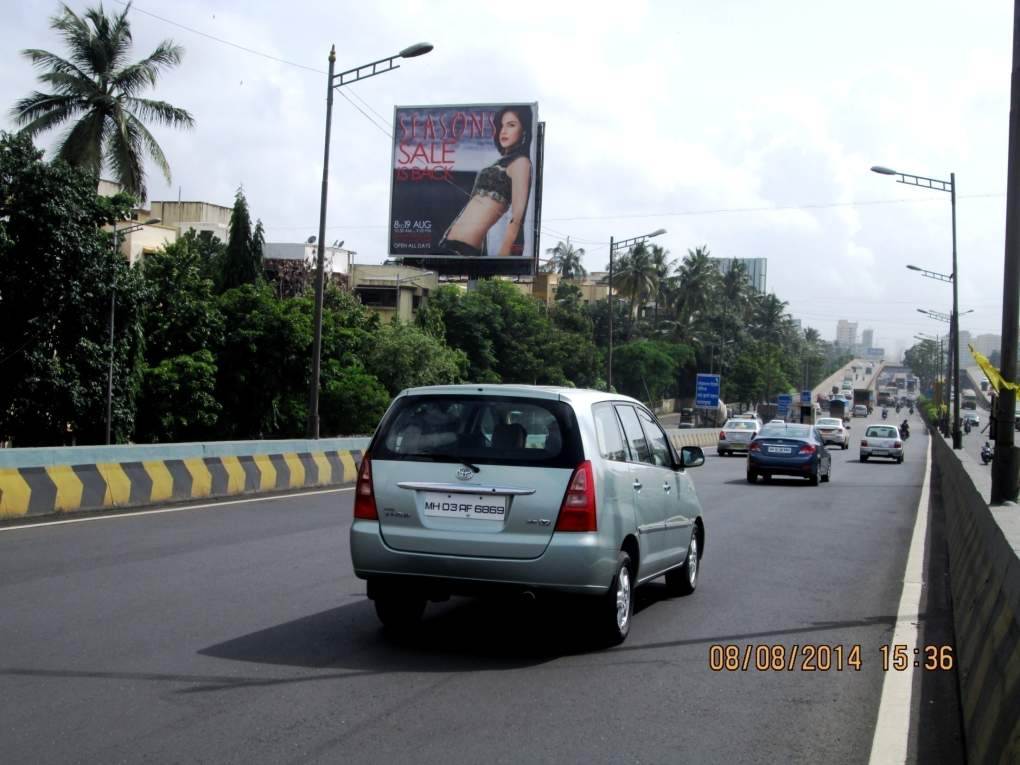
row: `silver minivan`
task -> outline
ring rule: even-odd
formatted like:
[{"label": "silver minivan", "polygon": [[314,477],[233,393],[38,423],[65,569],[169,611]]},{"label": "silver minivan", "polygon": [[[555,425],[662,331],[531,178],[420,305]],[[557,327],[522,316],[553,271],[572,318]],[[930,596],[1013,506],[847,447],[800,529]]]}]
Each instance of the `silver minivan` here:
[{"label": "silver minivan", "polygon": [[350,536],[351,555],[356,576],[367,580],[367,591],[384,626],[397,630],[419,621],[429,600],[444,600],[452,594],[482,594],[494,592],[564,593],[579,596],[607,644],[621,643],[630,631],[635,586],[663,575],[671,592],[685,596],[695,590],[706,539],[703,513],[687,469],[705,463],[701,447],[685,446],[677,453],[653,414],[637,400],[604,392],[552,387],[483,384],[422,387],[401,392],[384,416],[359,466]]}]

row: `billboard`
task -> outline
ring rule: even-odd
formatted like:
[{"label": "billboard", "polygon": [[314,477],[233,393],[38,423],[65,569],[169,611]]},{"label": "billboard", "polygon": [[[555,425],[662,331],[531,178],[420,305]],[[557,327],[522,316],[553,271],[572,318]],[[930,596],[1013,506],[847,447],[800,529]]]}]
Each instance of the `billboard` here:
[{"label": "billboard", "polygon": [[503,103],[471,105],[403,106],[395,107],[389,230],[389,255],[410,261],[421,260],[430,268],[442,261],[470,270],[470,264],[486,265],[485,271],[496,273],[530,271],[537,255],[537,198],[540,199],[540,147],[537,103]]}]

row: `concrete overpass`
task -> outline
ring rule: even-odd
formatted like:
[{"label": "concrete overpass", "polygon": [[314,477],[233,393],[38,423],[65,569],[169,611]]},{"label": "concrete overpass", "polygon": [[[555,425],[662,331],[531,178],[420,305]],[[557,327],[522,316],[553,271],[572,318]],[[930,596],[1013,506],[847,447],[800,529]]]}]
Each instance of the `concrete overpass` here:
[{"label": "concrete overpass", "polygon": [[[819,395],[831,396],[833,386],[842,387],[843,379],[850,378],[853,382],[853,389],[869,388],[874,391],[877,380],[885,366],[885,361],[875,361],[859,358],[852,360],[817,385],[812,391],[812,397],[815,401]],[[871,371],[869,375],[868,371],[869,367]]]}]

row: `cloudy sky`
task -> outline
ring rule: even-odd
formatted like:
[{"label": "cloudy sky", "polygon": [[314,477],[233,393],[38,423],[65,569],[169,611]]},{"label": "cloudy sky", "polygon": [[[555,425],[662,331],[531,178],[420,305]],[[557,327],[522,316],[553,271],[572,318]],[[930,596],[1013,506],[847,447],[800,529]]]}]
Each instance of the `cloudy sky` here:
[{"label": "cloudy sky", "polygon": [[[610,235],[625,238],[663,227],[669,232],[659,240],[677,258],[700,244],[717,256],[768,257],[769,288],[789,304],[790,313],[832,340],[840,317],[875,330],[875,343],[893,351],[910,344],[916,332],[940,333],[944,326],[917,313],[917,307],[950,311],[950,286],[905,270],[908,263],[947,273],[951,270],[950,195],[906,186],[867,171],[873,163],[939,179],[957,173],[960,289],[961,328],[975,333],[1000,333],[1012,18],[1008,0],[856,0],[715,0],[485,2],[302,0],[184,0],[158,4],[141,0],[130,11],[137,59],[168,37],[185,47],[184,63],[163,77],[157,96],[191,111],[198,125],[191,132],[154,129],[174,171],[171,184],[150,168],[150,199],[200,200],[229,205],[242,184],[254,215],[263,220],[270,241],[302,241],[317,230],[325,107],[325,73],[330,45],[336,43],[338,70],[370,62],[423,39],[436,45],[432,54],[403,62],[400,70],[344,88],[334,106],[327,240],[343,239],[361,262],[381,262],[386,255],[391,121],[394,104],[536,101],[547,127],[542,250],[567,237],[585,249],[588,270],[605,269]],[[47,22],[59,3],[0,0],[0,128],[11,129],[9,106],[36,87],[34,71],[18,52],[28,46],[64,52]],[[123,3],[106,0],[107,9],[121,10]]]}]

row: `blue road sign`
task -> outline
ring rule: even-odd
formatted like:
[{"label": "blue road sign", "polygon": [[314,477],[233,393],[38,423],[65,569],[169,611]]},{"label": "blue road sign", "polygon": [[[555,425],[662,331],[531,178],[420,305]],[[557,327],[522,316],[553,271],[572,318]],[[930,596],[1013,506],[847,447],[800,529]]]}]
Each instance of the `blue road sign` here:
[{"label": "blue road sign", "polygon": [[695,403],[697,407],[716,408],[720,397],[720,375],[699,373],[696,379],[696,398]]},{"label": "blue road sign", "polygon": [[805,390],[801,392],[800,399],[800,403],[803,405],[810,405],[812,402],[812,390]]},{"label": "blue road sign", "polygon": [[789,415],[793,400],[792,394],[778,394],[777,399],[778,417],[786,419],[785,418]]}]

